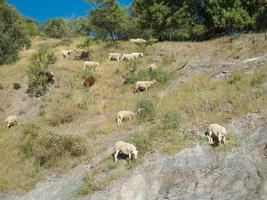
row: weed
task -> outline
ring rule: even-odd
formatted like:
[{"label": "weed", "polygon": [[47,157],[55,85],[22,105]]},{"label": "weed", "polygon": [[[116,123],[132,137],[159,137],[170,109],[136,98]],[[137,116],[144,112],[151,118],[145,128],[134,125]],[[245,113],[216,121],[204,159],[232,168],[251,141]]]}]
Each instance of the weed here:
[{"label": "weed", "polygon": [[21,85],[19,83],[15,82],[13,85],[13,89],[17,90],[21,88]]},{"label": "weed", "polygon": [[154,117],[156,113],[155,107],[153,103],[150,99],[143,99],[145,100],[141,100],[137,102],[136,106],[137,116],[140,121],[147,120],[152,120]]},{"label": "weed", "polygon": [[82,186],[81,186],[77,192],[80,195],[87,195],[92,193],[98,190],[99,190],[99,186],[96,184],[96,180],[94,176],[89,172],[85,175],[83,182]]}]

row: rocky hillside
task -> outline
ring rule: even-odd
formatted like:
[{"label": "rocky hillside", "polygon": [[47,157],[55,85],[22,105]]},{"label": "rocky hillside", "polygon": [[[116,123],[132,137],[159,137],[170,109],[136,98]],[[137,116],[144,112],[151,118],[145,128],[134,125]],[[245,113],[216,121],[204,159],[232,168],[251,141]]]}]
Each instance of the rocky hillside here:
[{"label": "rocky hillside", "polygon": [[[86,46],[83,38],[74,38],[70,40],[55,40],[36,37],[31,48],[20,53],[20,59],[16,64],[0,66],[0,83],[3,89],[0,89],[0,118],[3,123],[6,116],[13,114],[18,116],[18,126],[7,130],[2,122],[0,126],[0,186],[0,200],[19,199],[65,199],[233,199],[267,199],[267,176],[267,128],[266,124],[267,116],[267,45],[266,34],[248,34],[231,37],[226,37],[204,42],[160,42],[141,46],[122,41],[111,43],[95,41]],[[28,82],[27,72],[31,56],[44,44],[48,44],[50,49],[58,58],[55,64],[48,66],[55,76],[55,83],[44,96],[37,98],[29,97],[26,93]],[[111,155],[112,145],[119,140],[124,140],[135,144],[139,152],[138,160],[129,161],[123,159],[114,165]],[[209,123],[217,123],[225,126],[228,133],[225,144],[221,147],[209,145],[204,133]],[[108,61],[108,52],[130,53],[144,51],[144,56],[135,61],[125,62]],[[84,61],[76,57],[80,51],[89,51],[89,60],[101,62],[95,71],[82,70]],[[157,83],[146,92],[134,93],[134,82],[141,79],[149,80],[156,79]],[[131,110],[139,116],[118,126],[115,120],[119,110]],[[90,74],[96,78],[96,83],[90,88],[84,88],[82,79]],[[60,56],[61,49],[72,49],[71,59],[65,59]],[[160,68],[154,72],[149,72],[147,65],[154,63]],[[141,107],[146,111],[140,116],[137,111]],[[18,83],[22,87],[14,90],[14,83]],[[84,144],[87,151],[80,151]],[[64,142],[72,147],[65,148]]]}]

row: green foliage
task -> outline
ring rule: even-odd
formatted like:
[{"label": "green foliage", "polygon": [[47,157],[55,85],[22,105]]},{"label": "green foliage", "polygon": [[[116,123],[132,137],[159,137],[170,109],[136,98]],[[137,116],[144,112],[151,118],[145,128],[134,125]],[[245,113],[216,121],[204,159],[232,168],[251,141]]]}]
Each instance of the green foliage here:
[{"label": "green foliage", "polygon": [[30,45],[30,38],[28,33],[27,30],[24,18],[16,11],[16,9],[8,5],[3,1],[0,4],[0,59],[0,65],[3,64],[8,64],[13,62],[17,60],[18,58],[18,52],[24,47],[29,47]]},{"label": "green foliage", "polygon": [[138,154],[144,155],[146,153],[151,150],[152,150],[152,141],[149,134],[145,133],[139,133],[127,139],[128,143],[129,141],[130,143],[135,145],[138,151]]},{"label": "green foliage", "polygon": [[53,165],[53,163],[59,159],[65,154],[69,154],[75,157],[80,156],[86,153],[87,149],[86,146],[85,141],[81,136],[67,135],[59,134],[45,130],[44,130],[39,126],[33,123],[29,123],[24,126],[22,131],[24,135],[22,139],[21,149],[25,156],[29,157],[33,157],[38,164],[43,165]]},{"label": "green foliage", "polygon": [[83,17],[78,17],[75,21],[74,19],[73,26],[73,27],[75,35],[80,35],[87,36],[90,30],[90,26],[89,21],[87,18]]},{"label": "green foliage", "polygon": [[30,18],[25,18],[25,23],[28,34],[32,36],[41,35],[43,34],[40,28],[38,21],[35,20]]},{"label": "green foliage", "polygon": [[145,100],[139,100],[136,105],[137,116],[139,120],[143,121],[144,120],[152,120],[154,117],[156,113],[156,110],[154,105],[152,101],[148,99],[143,99]]},{"label": "green foliage", "polygon": [[67,38],[72,36],[73,34],[73,22],[70,20],[66,20],[63,18],[51,18],[44,24],[42,28],[44,32],[48,37],[57,38]]},{"label": "green foliage", "polygon": [[48,82],[49,84],[48,70],[48,66],[56,62],[56,57],[54,53],[50,50],[48,46],[41,46],[37,52],[38,53],[33,54],[31,58],[31,63],[27,72],[29,81],[29,85],[28,92],[29,93],[35,96],[42,95],[46,93]]},{"label": "green foliage", "polygon": [[179,126],[181,118],[180,114],[176,112],[170,112],[168,113],[167,113],[161,121],[161,129],[166,130],[174,130],[179,128]]},{"label": "green foliage", "polygon": [[17,90],[21,88],[21,85],[19,83],[15,82],[13,85],[13,89]]},{"label": "green foliage", "polygon": [[131,7],[132,15],[140,25],[140,29],[147,29],[152,28],[153,32],[153,36],[161,40],[178,40],[195,39],[200,40],[224,34],[228,34],[256,29],[261,30],[266,30],[266,2],[261,0],[256,2],[252,1],[235,0],[231,1],[210,0],[196,1],[198,0],[167,1],[169,0],[157,1],[134,0]]},{"label": "green foliage", "polygon": [[97,3],[97,7],[96,8],[91,10],[89,16],[89,21],[92,29],[95,34],[95,37],[101,39],[110,39],[114,40],[119,37],[122,38],[125,31],[124,27],[123,26],[127,23],[128,17],[126,13],[124,8],[120,7],[119,3],[115,0],[111,0],[99,1],[89,0],[90,3]]},{"label": "green foliage", "polygon": [[100,189],[99,188],[97,185],[95,178],[92,174],[92,173],[87,172],[89,173],[86,173],[84,177],[83,184],[79,189],[77,192],[79,195],[87,195],[92,193]]},{"label": "green foliage", "polygon": [[169,73],[164,70],[160,68],[151,71],[147,69],[142,69],[134,73],[128,73],[125,78],[125,83],[132,84],[136,83],[137,81],[144,80],[149,81],[156,80],[157,82],[158,83],[162,85],[166,84],[169,80],[170,76]]}]

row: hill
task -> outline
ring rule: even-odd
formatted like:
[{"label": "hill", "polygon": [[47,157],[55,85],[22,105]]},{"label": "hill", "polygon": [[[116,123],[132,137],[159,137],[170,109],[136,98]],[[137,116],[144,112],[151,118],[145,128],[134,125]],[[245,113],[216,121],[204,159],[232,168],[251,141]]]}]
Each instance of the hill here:
[{"label": "hill", "polygon": [[[211,186],[207,185],[211,179],[215,181],[216,177],[223,177],[230,173],[237,178],[248,171],[226,170],[220,174],[221,164],[225,170],[229,166],[225,161],[244,158],[243,162],[235,162],[231,164],[248,166],[255,155],[247,152],[263,153],[267,142],[264,136],[266,120],[267,58],[266,50],[267,46],[266,34],[262,33],[220,38],[203,42],[162,42],[145,45],[137,45],[124,41],[111,42],[93,41],[88,46],[84,44],[84,38],[73,38],[69,40],[62,40],[42,38],[35,38],[31,49],[20,51],[20,59],[17,63],[0,66],[0,83],[3,88],[0,92],[0,120],[4,122],[5,117],[12,114],[18,115],[18,126],[8,130],[2,122],[0,126],[0,192],[4,193],[0,199],[28,199],[32,198],[47,199],[75,199],[82,195],[93,195],[91,199],[104,199],[110,195],[110,191],[122,192],[131,196],[114,197],[114,199],[134,199],[136,193],[142,189],[142,199],[149,199],[145,191],[155,190],[151,198],[162,198],[167,195],[169,199],[176,198],[171,195],[182,193],[180,180],[189,181],[188,185],[184,186],[188,199],[192,191],[193,183],[199,184],[213,190],[219,189],[215,183]],[[27,71],[31,56],[44,43],[59,57],[56,63],[48,67],[54,73],[55,83],[43,97],[31,98],[26,93],[28,85]],[[140,153],[137,161],[122,161],[114,164],[109,151],[116,140],[124,140],[135,144]],[[204,135],[208,123],[216,123],[225,125],[229,133],[225,145],[221,147],[210,147]],[[83,60],[65,59],[59,56],[62,49],[70,49],[76,52],[89,49],[89,59],[100,63],[95,72],[83,70]],[[259,187],[240,193],[245,196],[249,192],[267,195],[264,189],[265,175],[261,175],[266,170],[264,156],[260,156],[251,173],[236,180],[251,180],[245,178],[256,173],[261,174],[255,184]],[[135,61],[127,62],[108,61],[109,52],[144,52],[144,56]],[[131,110],[137,113],[139,107],[146,109],[144,115],[118,126],[115,120],[119,110]],[[134,82],[140,79],[156,79],[157,83],[146,92],[134,93]],[[87,90],[83,85],[83,77],[93,73],[97,82]],[[231,179],[223,179],[225,190],[233,192]],[[152,74],[146,67],[153,62],[160,68]],[[163,180],[154,184],[149,178],[150,171],[154,180]],[[19,90],[12,89],[15,82],[22,86]],[[65,149],[64,141],[74,149]],[[83,150],[83,144],[87,150],[81,153],[72,153]],[[204,177],[207,172],[211,173],[206,181]],[[128,188],[118,186],[125,183]],[[14,195],[3,195],[12,191]],[[255,182],[247,182],[252,186]],[[232,195],[236,200],[240,197]],[[197,175],[191,175],[196,170]],[[201,194],[209,191],[202,190]],[[18,197],[15,193],[22,193]],[[158,177],[159,172],[164,174]],[[186,167],[189,171],[183,171]],[[199,169],[206,173],[200,173]],[[216,192],[213,196],[218,197]]]}]

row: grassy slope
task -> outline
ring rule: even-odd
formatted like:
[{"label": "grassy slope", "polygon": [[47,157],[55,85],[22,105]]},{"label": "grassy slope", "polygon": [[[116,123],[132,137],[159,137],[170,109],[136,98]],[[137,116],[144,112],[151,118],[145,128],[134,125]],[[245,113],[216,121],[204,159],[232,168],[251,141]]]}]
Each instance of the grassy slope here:
[{"label": "grassy slope", "polygon": [[[0,191],[22,191],[34,185],[47,168],[54,170],[68,169],[106,149],[112,144],[108,140],[124,139],[136,144],[141,153],[140,160],[149,152],[156,151],[167,153],[175,152],[189,142],[200,139],[193,135],[194,129],[203,131],[206,124],[214,122],[223,124],[232,117],[241,115],[250,111],[260,111],[266,109],[266,91],[261,84],[266,83],[267,73],[266,63],[254,65],[240,65],[231,69],[232,73],[227,79],[210,79],[211,75],[216,72],[222,70],[225,62],[239,63],[245,59],[263,55],[267,46],[267,42],[263,39],[263,34],[252,34],[234,38],[227,37],[201,43],[183,42],[178,43],[170,42],[157,43],[150,45],[145,49],[126,42],[119,42],[115,44],[100,42],[95,42],[90,48],[92,60],[100,61],[101,65],[96,69],[97,79],[96,84],[88,90],[82,87],[82,80],[77,76],[81,71],[83,62],[79,61],[59,59],[56,64],[50,67],[56,77],[56,85],[40,100],[29,99],[24,92],[27,87],[27,80],[26,73],[29,57],[41,43],[49,43],[57,55],[62,48],[76,49],[77,44],[81,42],[81,38],[72,39],[67,46],[57,40],[35,38],[32,49],[21,52],[21,59],[17,63],[7,66],[0,66],[0,83],[4,86],[4,90],[0,90],[0,103],[1,107],[0,118],[3,122],[4,117],[10,114],[18,114],[20,121],[19,126],[8,131],[1,124],[0,131]],[[89,150],[87,155],[78,158],[74,158],[67,155],[48,166],[37,166],[33,159],[23,156],[20,151],[21,133],[24,124],[30,121],[41,125],[45,131],[50,130],[62,134],[75,134],[82,135],[86,140],[90,150],[94,146],[94,151]],[[169,82],[165,85],[158,85],[152,88],[147,93],[133,94],[133,85],[124,85],[122,76],[126,71],[127,64],[107,61],[107,52],[130,52],[144,50],[146,55],[137,62],[137,69],[145,68],[149,63],[156,62],[164,70],[171,72],[187,62],[189,67],[183,70],[171,73]],[[143,122],[135,120],[118,127],[115,122],[116,113],[120,110],[135,110],[136,104],[140,99],[148,99],[152,101],[156,109],[154,117],[151,121]],[[126,171],[129,167],[122,169],[114,167],[111,160],[104,161],[92,176],[97,176],[98,171],[108,168],[109,174],[104,181],[108,183]],[[124,132],[140,125],[144,126],[144,131],[134,133],[134,137],[122,134],[116,134],[120,131]],[[22,89],[16,91],[11,88],[15,80],[22,85]],[[179,126],[173,129],[166,128],[166,124],[171,123],[178,120]],[[173,119],[165,118],[167,113],[173,113],[179,117]],[[85,185],[81,193],[90,193],[90,185]],[[256,68],[252,72],[245,75],[246,67]],[[182,130],[183,136],[177,136],[178,129]],[[201,66],[204,64],[211,67]],[[65,120],[70,122],[61,123]]]}]

